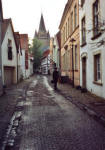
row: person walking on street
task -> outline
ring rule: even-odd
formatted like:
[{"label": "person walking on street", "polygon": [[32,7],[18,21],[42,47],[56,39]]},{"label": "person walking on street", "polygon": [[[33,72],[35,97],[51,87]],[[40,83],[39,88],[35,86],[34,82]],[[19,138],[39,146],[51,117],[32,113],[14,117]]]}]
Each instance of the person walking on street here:
[{"label": "person walking on street", "polygon": [[57,84],[59,76],[59,74],[56,67],[55,66],[53,73],[53,77],[54,89],[57,90]]}]

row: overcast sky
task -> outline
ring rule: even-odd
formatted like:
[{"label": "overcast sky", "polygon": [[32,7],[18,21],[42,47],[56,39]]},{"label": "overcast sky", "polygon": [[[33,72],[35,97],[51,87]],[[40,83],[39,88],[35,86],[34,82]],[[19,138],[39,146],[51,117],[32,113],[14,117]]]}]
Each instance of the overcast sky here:
[{"label": "overcast sky", "polygon": [[28,33],[29,37],[32,38],[33,38],[35,31],[36,28],[38,30],[41,13],[42,12],[44,17],[46,28],[46,29],[50,31],[51,36],[52,36],[57,33],[59,24],[61,19],[64,8],[67,1],[68,0],[2,0],[3,6],[3,15],[5,19],[8,18],[12,18],[14,29],[15,31],[19,31],[21,33]]}]

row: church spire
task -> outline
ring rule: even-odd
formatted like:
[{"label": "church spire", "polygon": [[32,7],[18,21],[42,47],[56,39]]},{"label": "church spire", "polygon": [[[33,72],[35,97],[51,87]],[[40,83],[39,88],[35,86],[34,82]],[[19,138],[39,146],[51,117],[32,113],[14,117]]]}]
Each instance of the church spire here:
[{"label": "church spire", "polygon": [[44,21],[43,14],[41,14],[41,16],[39,28],[39,32],[42,31],[42,32],[46,32],[46,30]]}]

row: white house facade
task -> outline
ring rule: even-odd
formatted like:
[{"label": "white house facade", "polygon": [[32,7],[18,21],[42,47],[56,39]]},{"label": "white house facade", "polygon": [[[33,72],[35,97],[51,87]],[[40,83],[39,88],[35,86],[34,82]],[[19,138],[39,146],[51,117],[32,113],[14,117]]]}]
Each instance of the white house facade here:
[{"label": "white house facade", "polygon": [[21,63],[22,59],[21,61],[22,57],[22,53],[20,41],[20,37],[19,32],[15,32],[14,35],[15,33],[15,38],[17,46],[17,78],[18,82],[22,80],[23,78],[22,65],[21,67],[22,64]]},{"label": "white house facade", "polygon": [[17,50],[16,43],[15,41],[13,28],[11,19],[4,19],[2,26],[2,48],[1,46],[2,52],[2,70],[3,84],[7,86],[11,85],[12,84],[16,84],[17,82]]},{"label": "white house facade", "polygon": [[21,48],[22,55],[20,57],[20,65],[22,72],[22,77],[20,78],[25,79],[26,78],[26,74],[25,65],[25,50],[22,50]]},{"label": "white house facade", "polygon": [[54,38],[54,42],[53,51],[53,61],[56,65],[57,68],[59,68],[59,48],[57,36],[55,34]]},{"label": "white house facade", "polygon": [[50,73],[50,50],[48,50],[44,52],[43,57],[41,63],[41,72],[42,74],[46,74],[46,75]]},{"label": "white house facade", "polygon": [[96,95],[105,98],[105,65],[104,67],[105,61],[105,1],[101,0],[81,0],[79,1],[80,5],[79,15],[80,33],[80,76],[80,83],[81,87],[85,88]]},{"label": "white house facade", "polygon": [[30,75],[31,77],[33,74],[33,64],[34,60],[33,55],[32,57],[30,53],[29,55],[29,63]]}]

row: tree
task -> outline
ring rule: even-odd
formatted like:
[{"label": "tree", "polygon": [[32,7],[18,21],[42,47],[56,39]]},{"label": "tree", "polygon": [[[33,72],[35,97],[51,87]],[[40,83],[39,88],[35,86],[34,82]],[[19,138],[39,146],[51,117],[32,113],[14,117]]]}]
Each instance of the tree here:
[{"label": "tree", "polygon": [[42,53],[41,49],[42,47],[42,43],[40,41],[40,39],[39,41],[36,37],[34,40],[33,38],[32,44],[29,49],[31,54],[33,55],[34,59],[34,68],[35,70],[39,68],[41,63]]}]

